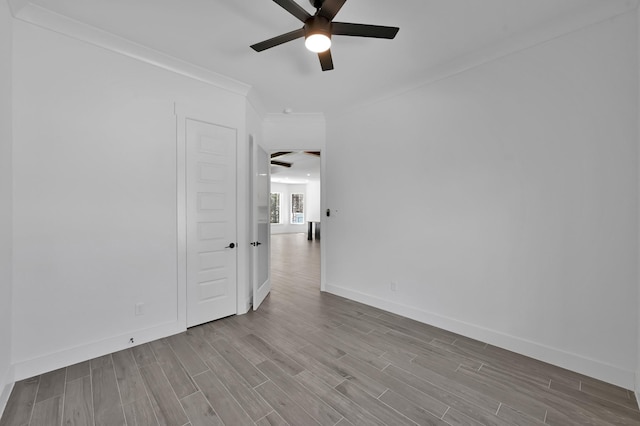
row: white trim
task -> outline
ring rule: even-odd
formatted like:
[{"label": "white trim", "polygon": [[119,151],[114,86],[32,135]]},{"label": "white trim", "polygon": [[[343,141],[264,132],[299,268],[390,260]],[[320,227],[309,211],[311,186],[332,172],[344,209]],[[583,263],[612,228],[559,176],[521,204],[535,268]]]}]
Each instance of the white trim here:
[{"label": "white trim", "polygon": [[31,0],[6,0],[9,5],[11,12],[14,17],[24,8],[29,5],[30,1]]},{"label": "white trim", "polygon": [[176,117],[176,213],[177,223],[176,221],[177,250],[177,307],[177,321],[186,328],[187,324],[187,254],[186,221],[186,117],[178,104],[174,104],[174,113]]},{"label": "white trim", "polygon": [[266,109],[261,99],[257,93],[256,93],[255,89],[251,88],[246,95],[247,103],[253,108],[257,115],[260,120],[263,120],[267,114]]},{"label": "white trim", "polygon": [[178,257],[177,262],[178,322],[187,327],[187,259],[186,214],[186,120],[190,119],[236,129],[236,211],[237,270],[236,289],[236,314],[243,314],[247,312],[245,300],[246,273],[245,272],[249,254],[248,245],[240,242],[249,241],[246,226],[248,222],[246,202],[243,197],[246,197],[246,177],[241,173],[247,154],[246,129],[245,131],[246,117],[238,117],[231,114],[219,114],[207,103],[189,102],[187,103],[174,103],[174,113],[176,117],[177,189],[176,207],[177,211],[177,243]]},{"label": "white trim", "polygon": [[[637,259],[636,266],[637,303],[635,312],[636,330],[636,368],[634,394],[640,407],[640,258]],[[636,102],[637,124],[636,144],[640,147],[640,86],[638,86]],[[640,211],[640,175],[636,174],[636,212]],[[637,218],[638,222],[636,241],[636,254],[640,256],[640,214]],[[640,27],[640,8],[636,12],[636,28]],[[638,55],[637,60],[638,73],[637,76],[637,81],[640,82],[640,55]],[[636,160],[636,164],[640,163],[640,153],[639,151]],[[637,31],[637,42],[640,43],[640,31]]]},{"label": "white trim", "polygon": [[374,94],[370,98],[344,108],[333,110],[328,116],[340,116],[346,112],[358,110],[366,106],[384,101],[432,84],[518,52],[528,49],[555,39],[635,10],[638,6],[638,0],[632,0],[624,3],[613,4],[605,1],[599,2],[581,11],[565,16],[561,16],[544,25],[528,31],[505,38],[483,49],[479,49],[468,54],[459,56],[448,62],[438,64],[425,71],[421,79],[408,82],[404,87],[400,87],[381,96]]},{"label": "white trim", "polygon": [[31,3],[27,0],[10,0],[14,18],[114,52],[187,77],[246,97],[251,86],[237,80],[222,75],[180,59],[131,41],[103,30],[54,12],[42,6]]},{"label": "white trim", "polygon": [[629,389],[634,388],[634,371],[627,370],[599,361],[527,340],[473,324],[446,317],[427,311],[404,305],[332,284],[326,284],[326,291],[339,296],[381,309],[427,324],[521,354],[610,383]]},{"label": "white trim", "polygon": [[245,101],[245,113],[243,117],[244,121],[237,128],[236,189],[236,203],[237,207],[236,211],[237,249],[238,253],[237,262],[237,284],[236,315],[244,314],[248,312],[246,301],[250,296],[249,286],[251,286],[250,269],[251,262],[250,245],[251,238],[250,227],[250,204],[249,200],[250,194],[249,183],[250,173],[249,134],[247,130],[247,111],[248,103]]},{"label": "white trim", "polygon": [[322,292],[326,291],[327,284],[326,281],[326,265],[327,253],[326,253],[328,229],[330,225],[329,221],[326,215],[327,203],[326,180],[326,149],[321,151],[320,162],[320,218],[321,228],[320,235],[321,237],[320,252],[321,257],[320,262],[320,291]]},{"label": "white trim", "polygon": [[[27,0],[8,0],[12,13],[15,18],[139,60],[247,97],[258,113],[268,119],[270,114],[266,114],[261,102],[249,85],[147,47],[52,11],[38,4],[34,4]],[[608,2],[599,2],[577,13],[560,17],[547,24],[533,30],[511,36],[487,48],[478,50],[427,70],[424,77],[419,81],[411,83],[381,98],[372,98],[346,108],[346,110],[355,109],[390,98],[476,67],[508,55],[537,45],[580,29],[635,10],[638,6],[638,0],[632,0],[612,5]]]},{"label": "white trim", "polygon": [[10,366],[6,371],[4,376],[0,382],[0,386],[2,386],[2,390],[0,393],[0,417],[1,417],[5,409],[11,393],[13,389],[15,380],[14,377],[15,377],[14,370],[13,366]]},{"label": "white trim", "polygon": [[[162,338],[185,331],[184,325],[176,322],[169,322],[152,327],[129,332],[112,337],[51,353],[27,360],[14,363],[14,376],[16,381],[31,377],[91,359]],[[132,337],[135,343],[129,343]]]},{"label": "white trim", "polygon": [[240,310],[238,311],[238,315],[243,315],[247,313],[251,310],[253,305],[252,302],[252,298],[250,294],[246,299],[243,306],[242,305],[242,310]]}]

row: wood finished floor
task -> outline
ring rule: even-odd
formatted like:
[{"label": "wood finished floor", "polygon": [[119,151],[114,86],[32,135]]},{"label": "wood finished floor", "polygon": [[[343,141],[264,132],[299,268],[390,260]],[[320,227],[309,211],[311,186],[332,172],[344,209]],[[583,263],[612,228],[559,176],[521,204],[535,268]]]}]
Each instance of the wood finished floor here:
[{"label": "wood finished floor", "polygon": [[640,413],[633,394],[627,390],[361,304],[319,292],[319,242],[307,242],[305,234],[273,235],[273,290],[258,312],[231,317],[193,328],[187,332],[88,361],[16,383],[3,416],[0,426],[75,425],[166,425],[174,426],[228,425],[417,425],[640,425]]}]

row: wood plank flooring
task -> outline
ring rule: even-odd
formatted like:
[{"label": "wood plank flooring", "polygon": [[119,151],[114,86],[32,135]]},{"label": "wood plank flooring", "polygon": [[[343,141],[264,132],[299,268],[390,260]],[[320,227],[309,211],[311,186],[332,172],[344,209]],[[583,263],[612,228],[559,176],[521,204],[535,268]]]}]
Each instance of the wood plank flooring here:
[{"label": "wood plank flooring", "polygon": [[640,425],[640,413],[632,392],[621,388],[355,302],[319,292],[319,242],[306,240],[306,234],[273,235],[273,291],[258,311],[205,324],[176,335],[17,382],[0,422],[0,426],[71,425],[166,425],[170,426],[233,425],[476,425],[495,426],[518,425]]}]

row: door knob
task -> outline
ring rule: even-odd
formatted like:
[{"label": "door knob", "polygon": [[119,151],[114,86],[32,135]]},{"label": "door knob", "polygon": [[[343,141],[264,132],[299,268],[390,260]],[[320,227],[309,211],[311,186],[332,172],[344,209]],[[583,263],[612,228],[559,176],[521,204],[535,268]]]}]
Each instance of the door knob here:
[{"label": "door knob", "polygon": [[231,249],[235,248],[235,244],[234,243],[230,243],[229,246],[224,247],[227,248],[231,248]]}]

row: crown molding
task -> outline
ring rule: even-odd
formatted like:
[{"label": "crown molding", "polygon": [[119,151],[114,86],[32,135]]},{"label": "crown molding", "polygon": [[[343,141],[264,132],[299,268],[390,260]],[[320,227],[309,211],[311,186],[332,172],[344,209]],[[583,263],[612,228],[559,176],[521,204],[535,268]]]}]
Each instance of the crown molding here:
[{"label": "crown molding", "polygon": [[[260,115],[270,119],[274,118],[272,114],[264,114],[265,111],[255,92],[250,85],[133,42],[100,29],[62,15],[27,0],[7,0],[14,18],[141,61],[246,97]],[[513,35],[487,47],[426,70],[421,78],[382,96],[376,96],[340,110],[331,112],[331,116],[370,105],[434,83],[506,56],[532,47],[637,9],[639,0],[629,0],[623,3],[602,1],[577,13],[559,17],[536,29]],[[299,118],[302,114],[289,114]]]},{"label": "crown molding", "polygon": [[393,91],[367,99],[339,110],[332,111],[326,118],[330,119],[339,117],[348,112],[357,110],[401,95],[462,73],[507,56],[545,43],[558,38],[631,12],[636,13],[639,5],[639,0],[627,0],[626,2],[613,4],[606,1],[601,1],[577,13],[557,17],[543,25],[530,30],[515,34],[498,42],[465,55],[460,56],[446,63],[438,65],[426,70],[422,78],[412,81]]},{"label": "crown molding", "polygon": [[8,0],[14,18],[37,26],[108,50],[175,73],[246,97],[250,90],[251,86],[229,77],[222,75],[185,61],[118,36],[114,34],[57,13],[39,5],[34,4],[27,0]]},{"label": "crown molding", "polygon": [[19,12],[29,4],[29,0],[7,0],[11,13],[15,18]]},{"label": "crown molding", "polygon": [[246,97],[248,103],[256,112],[262,120],[267,114],[267,110],[262,101],[259,95],[256,91],[255,88],[251,88],[248,93]]}]

